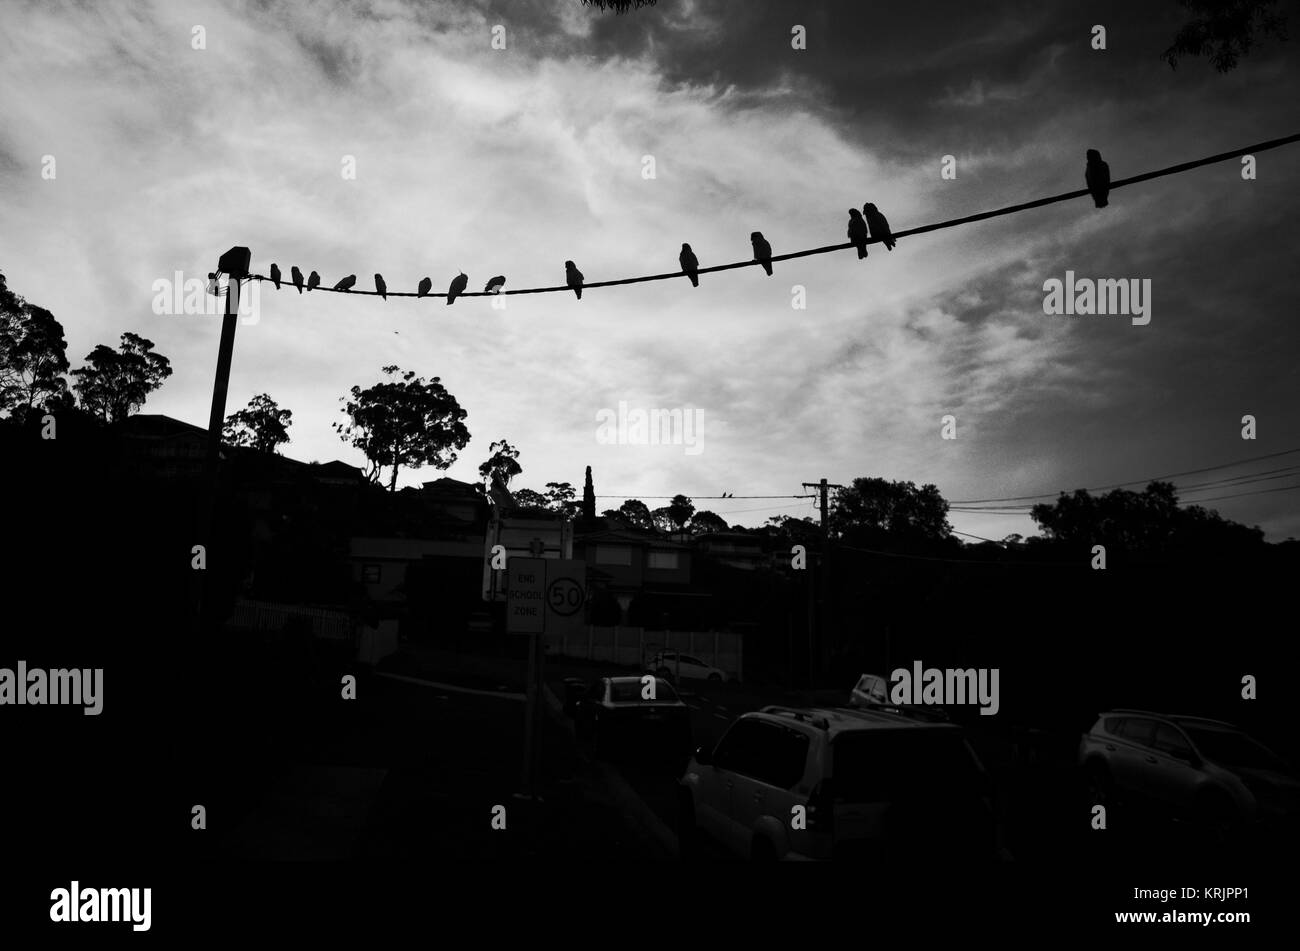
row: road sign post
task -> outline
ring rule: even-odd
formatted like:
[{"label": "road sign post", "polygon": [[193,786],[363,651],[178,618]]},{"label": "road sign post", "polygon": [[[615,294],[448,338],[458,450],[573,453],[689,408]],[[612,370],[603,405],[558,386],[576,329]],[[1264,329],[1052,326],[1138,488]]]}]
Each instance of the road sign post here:
[{"label": "road sign post", "polygon": [[543,638],[546,634],[556,635],[581,627],[586,598],[585,561],[571,559],[517,558],[509,559],[506,571],[507,631],[530,636],[525,719],[525,745],[523,771],[524,798],[535,801],[541,757],[542,698],[544,691],[544,668],[545,654]]},{"label": "road sign post", "polygon": [[507,565],[507,631],[530,636],[528,668],[526,682],[525,735],[522,777],[524,798],[535,801],[540,719],[540,669],[541,637],[545,629],[545,593],[546,561],[541,558],[512,558]]}]

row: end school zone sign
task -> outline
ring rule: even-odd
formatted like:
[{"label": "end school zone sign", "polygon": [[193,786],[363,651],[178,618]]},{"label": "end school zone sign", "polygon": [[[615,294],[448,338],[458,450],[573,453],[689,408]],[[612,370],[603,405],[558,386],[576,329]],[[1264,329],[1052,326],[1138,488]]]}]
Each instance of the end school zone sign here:
[{"label": "end school zone sign", "polygon": [[512,633],[539,634],[548,631],[559,633],[559,628],[582,624],[582,608],[586,601],[584,560],[525,558],[510,558],[507,569],[507,629]]}]

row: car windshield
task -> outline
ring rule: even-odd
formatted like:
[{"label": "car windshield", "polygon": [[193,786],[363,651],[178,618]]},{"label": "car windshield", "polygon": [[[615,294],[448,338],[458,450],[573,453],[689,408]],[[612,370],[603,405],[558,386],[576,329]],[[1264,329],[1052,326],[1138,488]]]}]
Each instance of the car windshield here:
[{"label": "car windshield", "polygon": [[610,697],[612,702],[621,703],[638,702],[676,702],[678,698],[676,693],[670,684],[662,678],[655,678],[654,701],[647,699],[643,697],[643,684],[642,680],[620,681],[612,682],[610,686]]},{"label": "car windshield", "polygon": [[1286,766],[1276,755],[1252,738],[1239,731],[1221,728],[1200,727],[1184,724],[1185,729],[1202,755],[1213,762],[1229,767],[1263,769],[1285,771]]},{"label": "car windshield", "polygon": [[904,730],[857,731],[841,734],[833,742],[833,784],[837,798],[843,801],[860,802],[890,801],[936,795],[978,795],[983,789],[982,773],[959,731],[943,729],[908,729]]}]

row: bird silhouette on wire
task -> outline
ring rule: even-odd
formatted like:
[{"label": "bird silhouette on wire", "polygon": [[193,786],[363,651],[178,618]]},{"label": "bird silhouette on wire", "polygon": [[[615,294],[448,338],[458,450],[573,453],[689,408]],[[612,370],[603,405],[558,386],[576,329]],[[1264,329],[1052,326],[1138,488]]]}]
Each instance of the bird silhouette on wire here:
[{"label": "bird silhouette on wire", "polygon": [[756,231],[751,234],[751,242],[754,253],[754,260],[761,264],[769,277],[773,274],[772,263],[772,250],[770,245],[764,237],[761,232]]},{"label": "bird silhouette on wire", "polygon": [[349,275],[337,282],[333,289],[336,291],[350,291],[356,282],[356,275]]},{"label": "bird silhouette on wire", "polygon": [[688,243],[683,243],[679,257],[679,262],[684,272],[688,277],[694,287],[699,287],[698,272],[699,263],[696,256]]},{"label": "bird silhouette on wire", "polygon": [[377,273],[374,276],[376,289],[382,299],[386,300],[387,285],[381,274]]},{"label": "bird silhouette on wire", "polygon": [[309,292],[319,286],[321,279],[318,273],[314,270],[312,270],[308,278],[307,289]]},{"label": "bird silhouette on wire", "polygon": [[850,218],[847,230],[847,236],[850,242],[856,247],[859,259],[865,259],[868,255],[867,244],[869,237],[867,224],[856,208],[850,208],[848,212]]},{"label": "bird silhouette on wire", "polygon": [[567,285],[574,290],[577,299],[581,300],[584,278],[582,274],[576,267],[573,261],[565,261],[566,273],[566,281]]},{"label": "bird silhouette on wire", "polygon": [[502,275],[498,275],[490,279],[485,286],[484,292],[495,294],[500,292],[507,279]]},{"label": "bird silhouette on wire", "polygon": [[464,293],[468,285],[468,277],[462,272],[452,280],[447,295],[446,304],[450,306],[460,294]]},{"label": "bird silhouette on wire", "polygon": [[276,289],[279,290],[281,286],[282,273],[276,263],[272,263],[270,270],[270,277]]},{"label": "bird silhouette on wire", "polygon": [[1085,179],[1086,185],[1094,200],[1095,207],[1103,208],[1108,206],[1108,195],[1110,188],[1110,173],[1108,163],[1102,160],[1099,151],[1095,149],[1088,149],[1086,153],[1087,162],[1085,172]]},{"label": "bird silhouette on wire", "polygon": [[292,281],[296,288],[299,294],[303,294],[303,274],[297,266],[291,266],[291,273]]},{"label": "bird silhouette on wire", "polygon": [[432,284],[430,277],[425,277],[418,283],[417,297],[422,297],[427,295],[431,292]]},{"label": "bird silhouette on wire", "polygon": [[863,212],[872,238],[881,242],[888,250],[892,251],[896,244],[887,220],[874,204],[867,202],[863,207]]}]

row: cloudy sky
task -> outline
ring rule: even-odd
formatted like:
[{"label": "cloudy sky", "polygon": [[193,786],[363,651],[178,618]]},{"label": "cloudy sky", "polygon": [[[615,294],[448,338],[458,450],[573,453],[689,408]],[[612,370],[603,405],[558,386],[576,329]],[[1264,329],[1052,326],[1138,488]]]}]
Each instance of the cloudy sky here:
[{"label": "cloudy sky", "polygon": [[[0,46],[0,267],[13,289],[63,322],[73,364],[127,330],[151,338],[176,371],[144,408],[206,426],[220,321],[152,312],[156,279],[203,277],[228,246],[251,246],[254,270],[316,268],[327,285],[352,272],[366,290],[379,270],[393,290],[411,290],[427,274],[439,291],[462,269],[475,289],[500,272],[513,288],[560,285],[569,258],[593,281],[675,270],[680,243],[690,241],[704,266],[750,258],[749,233],[761,229],[778,253],[843,242],[848,208],[873,200],[898,230],[1082,187],[1085,149],[1099,148],[1118,178],[1297,132],[1297,47],[1271,41],[1227,75],[1193,59],[1173,70],[1159,58],[1183,19],[1175,0],[1128,3],[883,4],[668,0],[620,18],[565,0],[515,2],[6,4]],[[949,501],[1017,497],[1139,480],[1259,457],[1300,446],[1296,259],[1300,145],[1260,153],[1255,182],[1233,161],[1115,191],[1106,210],[1084,199],[872,248],[865,263],[848,251],[704,276],[697,290],[683,280],[507,298],[507,305],[282,292],[263,285],[258,322],[239,326],[227,412],[265,391],[295,414],[287,456],[363,462],[332,428],[349,387],[377,382],[386,363],[440,378],[467,411],[473,440],[447,474],[472,481],[493,440],[505,438],[521,450],[521,487],[581,479],[591,464],[600,496],[800,495],[802,482],[872,476],[936,483]],[[1044,280],[1077,276],[1151,280],[1152,320],[1043,314]],[[701,412],[701,450],[598,443],[597,413],[620,405]],[[1299,492],[1281,490],[1210,502],[1226,516],[1265,528],[1272,540],[1300,534]],[[697,502],[742,525],[813,510],[810,501]],[[988,538],[1035,530],[1024,515],[953,512],[954,528]],[[1176,480],[1190,486],[1300,463],[1294,454]],[[1189,490],[1188,500],[1296,485],[1296,477]],[[1090,48],[1092,25],[1107,27],[1107,50]],[[1257,417],[1258,439],[1240,438],[1244,414]],[[438,477],[429,469],[402,474],[401,486]],[[942,156],[956,157],[956,180],[940,179]],[[957,440],[940,438],[946,414],[956,417]],[[793,26],[806,27],[806,50],[791,48]],[[56,178],[41,178],[44,155],[55,156]],[[491,48],[496,25],[505,27],[506,50]]]}]

